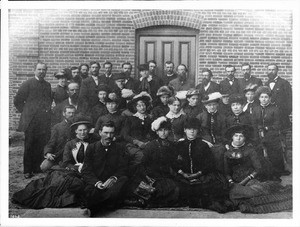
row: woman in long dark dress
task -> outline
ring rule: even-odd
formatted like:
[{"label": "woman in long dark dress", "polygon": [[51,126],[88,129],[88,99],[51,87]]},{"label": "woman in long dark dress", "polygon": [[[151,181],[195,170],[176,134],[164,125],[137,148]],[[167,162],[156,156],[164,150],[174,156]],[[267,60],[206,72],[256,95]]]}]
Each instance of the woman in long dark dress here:
[{"label": "woman in long dark dress", "polygon": [[138,95],[134,96],[132,100],[128,104],[128,109],[135,114],[126,118],[122,132],[123,137],[127,143],[126,147],[129,158],[129,162],[130,168],[140,164],[143,156],[143,150],[148,142],[154,138],[154,134],[151,130],[151,126],[152,120],[150,115],[146,112],[149,105],[151,99],[150,95],[145,92],[143,92]]},{"label": "woman in long dark dress", "polygon": [[13,202],[15,202],[30,208],[39,209],[48,207],[53,208],[57,208],[73,206],[79,206],[82,200],[82,195],[84,184],[80,174],[84,157],[84,152],[88,144],[94,141],[89,137],[88,133],[90,122],[85,117],[80,116],[74,118],[74,122],[71,126],[71,130],[74,134],[75,138],[66,144],[63,156],[63,162],[62,166],[48,171],[45,177],[31,181],[24,189],[15,193],[12,198]]},{"label": "woman in long dark dress", "polygon": [[[227,150],[224,155],[224,165],[226,177],[231,185],[230,198],[242,212],[264,213],[290,209],[292,205],[291,200],[292,195],[291,192],[291,187],[284,187],[277,181],[272,181],[273,177],[266,167],[263,166],[260,158],[251,143],[248,143],[251,137],[253,129],[250,125],[235,125],[228,129],[226,133],[228,139],[231,138],[231,143],[227,148]],[[277,196],[271,196],[275,194]]]},{"label": "woman in long dark dress", "polygon": [[[171,124],[164,115],[155,120],[152,124],[152,130],[157,133],[157,138],[148,143],[143,151],[144,156],[143,156],[140,167],[132,179],[132,189],[142,202],[149,207],[169,207],[177,205],[178,201],[179,191],[175,177],[176,175],[173,169],[172,169],[177,157],[174,144],[166,139],[171,129]],[[141,181],[153,187],[151,192],[146,193],[142,190],[136,189]]]}]

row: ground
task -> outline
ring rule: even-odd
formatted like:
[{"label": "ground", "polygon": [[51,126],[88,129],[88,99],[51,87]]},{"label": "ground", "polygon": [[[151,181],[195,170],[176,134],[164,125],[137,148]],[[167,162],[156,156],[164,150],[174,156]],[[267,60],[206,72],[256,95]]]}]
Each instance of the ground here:
[{"label": "ground", "polygon": [[[150,210],[134,209],[122,209],[112,212],[99,214],[98,217],[111,218],[224,218],[233,219],[237,218],[256,219],[264,219],[268,218],[273,219],[288,219],[293,218],[293,213],[290,211],[266,214],[243,214],[237,211],[224,214],[220,214],[216,212],[202,209],[195,209],[182,208],[178,209],[154,209]],[[17,191],[24,188],[31,180],[39,178],[43,176],[43,174],[36,175],[31,179],[25,179],[23,175],[23,166],[22,162],[23,150],[23,135],[19,133],[13,133],[10,137],[11,144],[9,150],[9,198],[11,198],[12,194]],[[9,217],[13,218],[22,217],[30,218],[43,217],[59,217],[82,218],[87,217],[84,209],[78,208],[70,208],[58,209],[48,208],[39,210],[25,209],[18,205],[14,204],[9,201]],[[290,176],[282,177],[282,184],[292,184],[292,173]],[[292,152],[288,151],[288,160],[289,168],[291,169]]]}]

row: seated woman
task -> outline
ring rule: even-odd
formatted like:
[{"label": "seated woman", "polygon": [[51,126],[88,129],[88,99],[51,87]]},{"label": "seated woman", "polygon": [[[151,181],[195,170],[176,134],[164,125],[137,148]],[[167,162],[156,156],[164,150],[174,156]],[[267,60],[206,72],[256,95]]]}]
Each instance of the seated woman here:
[{"label": "seated woman", "polygon": [[154,103],[154,107],[151,112],[153,119],[157,119],[159,117],[164,116],[169,112],[168,101],[172,94],[172,93],[171,89],[167,86],[163,86],[159,88],[156,95],[157,96],[157,100],[155,104]]},{"label": "seated woman", "polygon": [[63,163],[61,167],[54,168],[48,171],[45,177],[31,181],[24,189],[15,193],[12,198],[13,202],[18,203],[27,207],[35,209],[39,209],[48,207],[57,208],[75,206],[80,206],[82,199],[82,193],[84,188],[84,184],[80,174],[85,153],[84,152],[87,146],[93,140],[88,137],[88,129],[90,122],[84,116],[73,117],[75,122],[71,125],[71,130],[76,138],[66,143],[63,158]]},{"label": "seated woman", "polygon": [[186,95],[186,97],[187,101],[183,107],[183,110],[186,115],[190,117],[195,117],[203,111],[203,107],[201,103],[200,101],[199,103],[199,94],[200,96],[199,90],[193,89],[189,89]]},{"label": "seated woman", "polygon": [[179,139],[184,137],[184,132],[183,127],[186,116],[182,109],[181,108],[181,101],[179,98],[175,97],[170,97],[168,101],[169,112],[168,112],[166,116],[170,121],[172,125],[171,132],[168,137],[168,140],[173,141],[178,141]]},{"label": "seated woman", "polygon": [[[133,179],[133,190],[136,189],[135,192],[140,198],[140,202],[149,207],[168,207],[176,205],[178,201],[179,191],[175,178],[174,179],[175,174],[172,168],[176,160],[177,156],[175,150],[174,144],[167,140],[168,135],[171,129],[171,124],[166,117],[160,117],[152,123],[152,130],[157,133],[158,138],[148,143],[143,151],[144,155],[141,162],[141,168],[137,171],[136,175]],[[145,184],[151,184],[152,188],[152,192],[146,192],[142,193],[143,190],[138,187],[138,184],[142,181],[147,183]],[[131,205],[130,204],[127,200],[127,205]]]},{"label": "seated woman", "polygon": [[123,137],[127,143],[126,146],[130,163],[129,162],[130,167],[133,167],[142,162],[141,161],[143,156],[143,151],[142,151],[145,147],[147,143],[153,139],[154,134],[151,130],[151,126],[152,120],[146,111],[148,106],[151,99],[150,95],[145,92],[142,92],[138,95],[134,96],[132,100],[128,104],[128,108],[131,112],[136,113],[132,116],[129,116],[125,121],[124,126],[122,132]]},{"label": "seated woman", "polygon": [[[285,188],[277,181],[269,181],[273,178],[268,169],[263,166],[253,146],[248,142],[253,132],[253,128],[248,125],[235,125],[227,130],[226,135],[231,138],[231,142],[224,155],[224,165],[226,177],[231,186],[230,194],[230,198],[241,211],[250,212],[272,212],[287,209],[291,209],[291,191],[289,187]],[[279,195],[273,196],[271,195],[279,192]],[[254,200],[244,200],[256,197]],[[285,201],[282,204],[281,201]]]},{"label": "seated woman", "polygon": [[226,212],[227,208],[223,202],[226,198],[228,194],[228,184],[224,176],[222,175],[216,170],[214,157],[208,145],[197,135],[200,127],[200,121],[196,118],[188,118],[184,124],[184,132],[186,136],[186,139],[180,140],[176,146],[178,153],[177,165],[175,169],[177,173],[180,184],[180,201],[186,201],[190,207],[199,207],[211,209],[220,212]]}]

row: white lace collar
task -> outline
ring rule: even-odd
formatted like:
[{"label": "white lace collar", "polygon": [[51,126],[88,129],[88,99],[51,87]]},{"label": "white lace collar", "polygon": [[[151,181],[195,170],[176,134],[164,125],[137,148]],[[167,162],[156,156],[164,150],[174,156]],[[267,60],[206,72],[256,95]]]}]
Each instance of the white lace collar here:
[{"label": "white lace collar", "polygon": [[147,114],[142,114],[138,112],[137,112],[132,116],[134,116],[144,121],[145,119],[146,117],[147,119]]}]

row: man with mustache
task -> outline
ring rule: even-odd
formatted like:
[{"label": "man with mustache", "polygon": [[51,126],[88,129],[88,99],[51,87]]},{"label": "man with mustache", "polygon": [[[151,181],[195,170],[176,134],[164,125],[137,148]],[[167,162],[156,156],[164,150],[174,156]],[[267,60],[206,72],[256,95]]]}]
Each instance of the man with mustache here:
[{"label": "man with mustache", "polygon": [[101,210],[113,209],[117,209],[120,205],[123,199],[124,193],[123,194],[124,185],[128,179],[126,175],[127,169],[127,162],[125,157],[124,146],[113,141],[115,129],[115,124],[111,121],[101,124],[99,132],[101,138],[98,142],[88,145],[82,171],[82,175],[84,180],[87,185],[84,190],[87,208],[87,214],[91,217],[93,216]]},{"label": "man with mustache", "polygon": [[232,94],[239,93],[239,84],[237,79],[235,78],[235,74],[236,70],[234,66],[230,65],[226,65],[225,68],[226,74],[226,78],[221,81],[220,84],[220,93],[223,94]]},{"label": "man with mustache", "polygon": [[269,78],[265,85],[271,88],[271,103],[274,103],[279,109],[280,118],[280,122],[282,133],[283,133],[291,127],[291,124],[289,116],[292,112],[292,89],[290,83],[286,80],[278,76],[278,67],[276,64],[272,63],[267,66],[268,72],[268,78]]},{"label": "man with mustache", "polygon": [[45,77],[47,72],[47,65],[39,61],[35,66],[34,77],[27,80],[21,85],[14,99],[14,105],[21,114],[21,116],[18,131],[24,131],[25,135],[24,154],[23,164],[24,166],[24,177],[27,179],[32,177],[34,173],[41,173],[40,164],[43,160],[43,149],[47,142],[50,136],[51,118],[51,114],[52,94],[50,82],[45,81]]},{"label": "man with mustache", "polygon": [[169,86],[174,88],[175,93],[176,92],[179,91],[183,91],[188,90],[193,87],[193,86],[192,82],[188,79],[187,72],[188,74],[188,70],[186,66],[187,65],[181,64],[177,66],[177,78],[169,82]]},{"label": "man with mustache", "polygon": [[162,77],[163,85],[168,85],[171,80],[172,82],[172,80],[177,78],[177,75],[175,71],[174,70],[174,63],[170,61],[166,61],[168,62],[165,62],[165,73]]},{"label": "man with mustache", "polygon": [[202,77],[203,75],[202,83],[198,84],[196,87],[197,90],[199,90],[200,96],[199,98],[200,100],[207,95],[215,92],[219,92],[220,91],[219,84],[218,84],[215,82],[211,81],[211,79],[213,76],[213,75],[210,69],[204,68],[202,71]]},{"label": "man with mustache", "polygon": [[68,89],[67,92],[69,97],[53,109],[54,116],[52,120],[52,125],[54,125],[62,121],[63,119],[63,111],[66,106],[70,106],[70,105],[75,107],[77,113],[79,112],[78,105],[79,86],[78,83],[72,82],[68,85]]},{"label": "man with mustache", "polygon": [[243,94],[245,88],[250,84],[256,84],[257,86],[258,87],[263,85],[262,80],[251,75],[251,65],[248,63],[244,63],[243,65],[242,63],[241,69],[243,76],[243,78],[239,78],[238,80],[239,84],[239,93],[242,94]]}]

